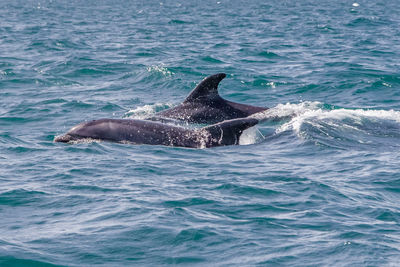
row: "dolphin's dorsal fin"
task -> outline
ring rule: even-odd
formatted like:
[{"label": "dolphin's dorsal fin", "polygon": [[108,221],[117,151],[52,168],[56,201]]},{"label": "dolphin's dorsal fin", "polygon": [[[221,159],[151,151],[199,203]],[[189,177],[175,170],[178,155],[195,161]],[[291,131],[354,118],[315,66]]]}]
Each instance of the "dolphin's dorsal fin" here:
[{"label": "dolphin's dorsal fin", "polygon": [[187,97],[184,102],[192,102],[198,100],[205,99],[209,99],[219,97],[218,92],[218,86],[221,80],[225,78],[227,74],[223,73],[219,73],[207,77],[203,79]]}]

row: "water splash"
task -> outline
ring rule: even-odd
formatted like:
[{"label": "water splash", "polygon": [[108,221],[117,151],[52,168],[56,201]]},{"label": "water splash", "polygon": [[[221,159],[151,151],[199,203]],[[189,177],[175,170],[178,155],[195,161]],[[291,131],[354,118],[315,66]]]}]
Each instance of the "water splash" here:
[{"label": "water splash", "polygon": [[260,140],[264,139],[264,137],[257,127],[252,127],[250,128],[245,130],[240,137],[239,141],[239,145],[249,145],[254,144],[258,142],[260,142]]},{"label": "water splash", "polygon": [[166,77],[172,76],[174,73],[167,68],[164,64],[159,64],[161,65],[155,65],[149,66],[147,67],[147,71],[151,73],[159,73]]},{"label": "water splash", "polygon": [[130,110],[124,114],[124,118],[139,119],[144,119],[150,117],[156,113],[162,110],[167,109],[173,107],[173,104],[165,103],[156,103],[154,104],[141,106]]},{"label": "water splash", "polygon": [[283,133],[292,133],[303,141],[320,145],[344,149],[368,146],[378,147],[398,147],[400,136],[400,111],[390,110],[354,109],[338,108],[317,102],[305,102],[297,104],[281,104],[264,112],[252,115],[263,122],[274,121],[278,121],[278,124],[273,135],[279,135]]},{"label": "water splash", "polygon": [[306,122],[310,123],[314,122],[316,126],[318,122],[331,120],[332,123],[342,121],[342,126],[346,121],[351,121],[351,124],[358,125],[362,125],[364,120],[367,119],[370,121],[388,120],[400,123],[400,111],[390,110],[375,110],[353,109],[344,109],[344,108],[329,110],[324,109],[318,106],[317,102],[313,102],[314,105],[305,106],[302,104],[297,105],[289,104],[279,108],[276,112],[282,116],[286,114],[289,115],[295,115],[290,121],[284,124],[277,129],[277,132],[281,132],[289,130],[292,130],[297,133],[301,132],[302,127]]},{"label": "water splash", "polygon": [[298,116],[308,111],[317,109],[323,105],[319,102],[314,102],[307,101],[297,104],[293,104],[289,103],[283,104],[278,104],[277,106],[261,112],[256,113],[248,117],[263,121],[282,120],[286,118],[290,118]]}]

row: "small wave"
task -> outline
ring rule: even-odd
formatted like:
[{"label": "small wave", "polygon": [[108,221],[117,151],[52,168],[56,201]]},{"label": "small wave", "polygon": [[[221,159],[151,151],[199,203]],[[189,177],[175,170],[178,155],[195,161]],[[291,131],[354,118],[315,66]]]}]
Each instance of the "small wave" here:
[{"label": "small wave", "polygon": [[324,105],[319,102],[306,102],[298,104],[281,104],[264,112],[258,113],[252,116],[263,121],[274,120],[281,120],[281,124],[275,129],[275,135],[291,131],[303,140],[312,142],[317,145],[321,145],[345,149],[351,147],[361,147],[366,145],[376,147],[399,146],[400,132],[400,111],[390,110],[354,109],[338,108],[328,105]]},{"label": "small wave", "polygon": [[226,63],[222,61],[221,60],[214,57],[208,56],[204,57],[203,56],[202,60],[209,63],[219,64]]},{"label": "small wave", "polygon": [[10,256],[1,256],[0,259],[0,264],[3,266],[41,266],[45,267],[58,266],[47,262],[39,260],[27,259]]},{"label": "small wave", "polygon": [[173,19],[168,22],[170,24],[192,24],[192,22],[187,21],[183,20]]},{"label": "small wave", "polygon": [[269,109],[265,111],[253,114],[250,117],[263,121],[268,120],[282,120],[286,118],[296,117],[308,111],[317,109],[322,106],[323,103],[306,101],[298,104],[285,103],[287,104],[279,104],[275,107]]},{"label": "small wave", "polygon": [[95,67],[85,67],[87,68],[82,68],[76,69],[65,74],[65,77],[70,77],[74,78],[86,76],[91,76],[89,77],[95,76],[97,77],[106,75],[110,75],[115,74],[115,73],[109,70],[97,68]]},{"label": "small wave", "polygon": [[92,104],[90,104],[83,101],[77,100],[71,100],[73,101],[64,102],[61,106],[64,108],[82,109],[86,109],[95,106]]},{"label": "small wave", "polygon": [[385,23],[377,17],[359,17],[355,19],[354,19],[347,24],[346,26],[351,27],[367,27],[383,25]]},{"label": "small wave", "polygon": [[281,56],[280,55],[270,51],[263,51],[259,53],[258,56],[268,58],[281,58]]},{"label": "small wave", "polygon": [[313,121],[322,121],[332,119],[332,120],[343,121],[347,119],[351,120],[353,124],[361,125],[363,118],[373,119],[380,120],[389,120],[394,121],[400,123],[400,111],[388,110],[374,110],[352,109],[346,109],[342,108],[333,110],[325,110],[321,108],[313,109],[310,107],[305,108],[300,104],[296,110],[296,105],[288,105],[292,107],[292,109],[286,109],[288,116],[291,112],[297,115],[297,116],[287,123],[284,124],[276,131],[281,132],[286,131],[290,129],[294,130],[296,133],[300,133],[302,125],[306,122]]},{"label": "small wave", "polygon": [[36,202],[40,202],[47,194],[47,193],[39,191],[32,190],[18,189],[13,189],[15,190],[11,190],[4,192],[0,193],[0,204],[2,205],[15,206],[26,205],[30,205]]},{"label": "small wave", "polygon": [[187,198],[176,200],[170,200],[163,202],[164,205],[168,207],[174,207],[172,208],[195,206],[202,205],[206,205],[213,204],[216,202],[205,198],[199,197],[197,198]]}]

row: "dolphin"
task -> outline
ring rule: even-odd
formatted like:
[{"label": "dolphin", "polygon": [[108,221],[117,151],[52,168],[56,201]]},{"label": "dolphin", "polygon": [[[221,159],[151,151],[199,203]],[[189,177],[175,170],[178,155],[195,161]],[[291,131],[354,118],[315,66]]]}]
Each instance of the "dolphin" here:
[{"label": "dolphin", "polygon": [[255,113],[267,110],[268,108],[247,105],[233,102],[223,99],[218,93],[218,84],[226,77],[226,73],[218,73],[204,78],[192,91],[181,104],[175,107],[156,113],[154,117],[148,118],[149,120],[162,121],[166,119],[172,119],[179,120],[191,123],[206,124],[211,124],[237,118],[244,118]]},{"label": "dolphin", "polygon": [[81,123],[71,129],[64,135],[55,137],[54,141],[67,143],[70,142],[91,139],[115,142],[139,144],[146,144],[197,148],[205,148],[218,146],[235,145],[239,143],[240,136],[244,130],[257,124],[259,120],[252,118],[239,118],[225,121],[212,125],[201,128],[193,128],[191,129],[162,123],[153,121],[133,119],[100,119]]}]

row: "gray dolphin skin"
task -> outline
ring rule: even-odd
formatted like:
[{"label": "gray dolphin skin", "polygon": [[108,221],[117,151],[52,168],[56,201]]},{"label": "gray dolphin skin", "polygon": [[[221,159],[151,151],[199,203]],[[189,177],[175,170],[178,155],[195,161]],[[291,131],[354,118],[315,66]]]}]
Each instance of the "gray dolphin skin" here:
[{"label": "gray dolphin skin", "polygon": [[269,109],[267,108],[248,105],[233,102],[223,99],[218,93],[218,84],[227,76],[223,72],[206,77],[203,81],[199,83],[181,104],[173,108],[156,113],[154,117],[148,119],[151,120],[173,119],[180,120],[192,123],[209,124],[237,118],[244,118],[255,113]]},{"label": "gray dolphin skin", "polygon": [[235,145],[239,144],[239,140],[240,136],[244,130],[257,124],[259,120],[251,118],[241,118],[226,121],[201,128],[191,129],[152,121],[131,119],[133,120],[123,119],[101,119],[88,122],[84,122],[74,127],[64,135],[56,137],[53,141],[66,143],[70,142],[91,139],[115,142],[158,145],[198,148],[205,148],[218,146]]}]

